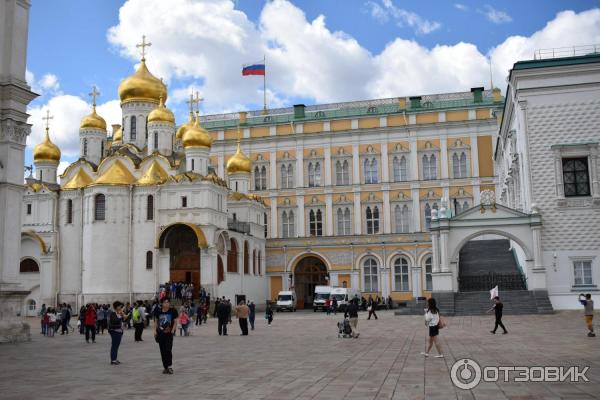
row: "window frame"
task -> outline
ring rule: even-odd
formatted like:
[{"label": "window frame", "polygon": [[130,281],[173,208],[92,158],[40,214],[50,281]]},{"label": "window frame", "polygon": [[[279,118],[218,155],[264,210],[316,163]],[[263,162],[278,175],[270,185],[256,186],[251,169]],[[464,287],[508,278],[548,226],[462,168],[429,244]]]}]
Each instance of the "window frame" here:
[{"label": "window frame", "polygon": [[[379,264],[377,260],[373,257],[368,257],[362,262],[363,288],[363,292],[368,293],[374,293],[379,292],[379,278],[378,274],[379,270]],[[368,267],[368,273],[366,272]],[[373,269],[376,271],[373,273]],[[369,265],[366,264],[369,263]]]},{"label": "window frame", "polygon": [[[589,157],[561,157],[561,166],[563,189],[563,193],[565,198],[581,197],[589,197],[592,195],[591,190],[590,180],[591,176],[589,165]],[[565,172],[565,163],[580,161],[585,167],[585,172],[586,182],[578,182],[577,179],[578,172],[583,172],[576,169],[576,168],[572,171]],[[575,185],[575,194],[567,194],[567,185]],[[585,184],[587,193],[579,193],[578,186],[580,184]],[[567,173],[572,174],[573,176],[573,183],[569,182],[568,184],[566,181],[566,177]]]},{"label": "window frame", "polygon": [[[395,292],[411,292],[410,277],[410,263],[408,259],[404,256],[399,256],[394,260],[393,267],[394,289]],[[400,283],[400,288],[398,285],[398,276]],[[400,272],[397,271],[400,267]],[[406,269],[404,272],[404,267]]]},{"label": "window frame", "polygon": [[[432,261],[432,257],[431,255],[427,257],[426,256],[424,263],[425,283],[424,287],[426,292],[432,292],[433,290],[432,277],[432,268],[433,266]],[[429,273],[428,271],[429,268]],[[430,285],[427,284],[429,283]]]},{"label": "window frame", "polygon": [[106,221],[106,197],[103,193],[99,193],[94,196],[94,221]]},{"label": "window frame", "polygon": [[153,252],[151,251],[147,251],[146,254],[146,270],[152,270],[153,268]]},{"label": "window frame", "polygon": [[[594,287],[593,266],[593,259],[587,258],[583,259],[571,259],[572,266],[573,287]],[[578,268],[578,264],[580,264],[581,270],[581,282],[579,283],[577,282],[578,276],[577,270]],[[586,277],[585,265],[586,263],[589,267],[589,276]],[[589,283],[585,280],[589,277]]]}]

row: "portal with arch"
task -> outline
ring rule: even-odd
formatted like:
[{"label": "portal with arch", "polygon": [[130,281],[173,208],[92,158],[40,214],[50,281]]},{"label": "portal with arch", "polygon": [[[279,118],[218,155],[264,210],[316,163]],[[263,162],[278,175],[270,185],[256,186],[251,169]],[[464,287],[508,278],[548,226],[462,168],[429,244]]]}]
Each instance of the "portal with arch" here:
[{"label": "portal with arch", "polygon": [[325,260],[318,255],[312,254],[307,254],[298,259],[293,266],[293,290],[295,290],[297,298],[297,309],[312,308],[313,296],[314,296],[315,286],[328,285],[329,281],[328,267]]},{"label": "portal with arch", "polygon": [[176,223],[164,228],[159,237],[158,247],[162,249],[169,249],[168,277],[170,281],[192,283],[195,288],[200,288],[200,283],[201,260],[200,253],[201,249],[206,242],[203,234],[200,228],[194,225],[185,223]]}]

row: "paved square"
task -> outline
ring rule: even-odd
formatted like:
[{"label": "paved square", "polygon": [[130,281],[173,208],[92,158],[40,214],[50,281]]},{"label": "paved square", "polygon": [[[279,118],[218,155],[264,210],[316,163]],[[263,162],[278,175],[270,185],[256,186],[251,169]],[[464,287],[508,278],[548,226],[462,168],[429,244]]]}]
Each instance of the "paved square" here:
[{"label": "paved square", "polygon": [[[565,312],[542,316],[505,316],[505,323],[511,334],[494,336],[488,332],[493,326],[493,317],[448,317],[449,327],[440,333],[446,359],[423,358],[419,353],[425,349],[426,331],[421,316],[395,316],[390,312],[379,312],[379,320],[367,321],[365,312],[359,316],[360,339],[338,339],[336,323],[342,317],[310,312],[276,313],[273,325],[267,328],[265,319],[257,319],[257,328],[247,337],[240,337],[237,321],[230,325],[229,337],[218,337],[215,320],[194,330],[191,337],[176,337],[174,348],[174,376],[163,376],[158,348],[149,329],[145,330],[143,343],[133,342],[133,330],[126,331],[120,350],[121,366],[109,366],[110,337],[106,334],[99,337],[96,344],[87,344],[79,334],[51,338],[41,337],[35,320],[31,343],[0,346],[2,372],[0,376],[0,398],[22,400],[43,398],[84,399],[317,399],[600,399],[600,338],[587,338],[582,312]],[[455,388],[451,382],[449,372],[456,359],[470,357],[482,365],[527,366],[553,366],[570,365],[589,366],[588,383],[480,383],[475,389],[468,391]]]}]

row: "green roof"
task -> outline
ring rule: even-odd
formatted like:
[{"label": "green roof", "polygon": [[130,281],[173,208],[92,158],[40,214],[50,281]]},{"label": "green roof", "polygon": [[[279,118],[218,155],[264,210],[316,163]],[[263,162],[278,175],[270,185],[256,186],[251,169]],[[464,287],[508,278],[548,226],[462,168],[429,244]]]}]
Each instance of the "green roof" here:
[{"label": "green roof", "polygon": [[514,64],[513,70],[520,70],[536,68],[541,68],[558,66],[573,65],[595,63],[600,62],[600,53],[592,53],[582,56],[577,56],[557,58],[539,59],[534,60],[520,61]]},{"label": "green roof", "polygon": [[[401,109],[398,98],[383,100],[378,104],[371,105],[352,107],[352,103],[341,103],[330,109],[323,109],[311,110],[314,106],[305,107],[305,118],[295,118],[293,110],[285,108],[287,112],[270,115],[260,115],[248,116],[243,127],[266,125],[284,124],[293,122],[298,123],[345,118],[355,118],[369,116],[385,116],[403,113],[413,113],[494,106],[499,106],[503,104],[503,99],[499,102],[494,102],[491,91],[486,91],[481,101],[475,102],[470,92],[468,97],[458,98],[450,96],[446,99],[435,99],[439,96],[423,96],[420,106],[412,104],[410,100],[406,102],[406,108]],[[208,130],[220,130],[237,127],[239,123],[238,113],[218,116],[206,115],[201,125]],[[364,104],[369,102],[355,102]],[[325,108],[326,105],[320,107]]]}]

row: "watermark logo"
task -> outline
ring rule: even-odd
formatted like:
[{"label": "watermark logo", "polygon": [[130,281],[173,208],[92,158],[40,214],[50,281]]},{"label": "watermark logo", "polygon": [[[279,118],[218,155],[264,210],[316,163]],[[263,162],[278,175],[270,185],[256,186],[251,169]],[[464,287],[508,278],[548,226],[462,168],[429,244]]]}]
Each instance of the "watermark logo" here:
[{"label": "watermark logo", "polygon": [[590,382],[585,373],[589,370],[589,366],[584,367],[574,366],[569,367],[559,366],[489,366],[481,367],[475,360],[464,358],[456,361],[453,365],[450,372],[452,382],[457,387],[464,390],[469,390],[475,388],[482,380],[486,382],[497,382],[499,381],[508,382]]}]

